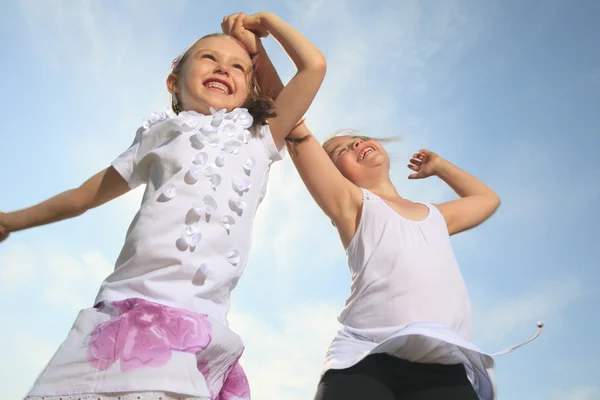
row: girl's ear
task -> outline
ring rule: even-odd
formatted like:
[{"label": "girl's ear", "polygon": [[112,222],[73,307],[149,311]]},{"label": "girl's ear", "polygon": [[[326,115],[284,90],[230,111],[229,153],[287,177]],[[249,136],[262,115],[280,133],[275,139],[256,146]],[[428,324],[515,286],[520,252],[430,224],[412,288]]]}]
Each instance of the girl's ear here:
[{"label": "girl's ear", "polygon": [[171,94],[180,92],[179,91],[179,80],[177,75],[173,73],[170,73],[166,81],[166,85],[168,90]]}]

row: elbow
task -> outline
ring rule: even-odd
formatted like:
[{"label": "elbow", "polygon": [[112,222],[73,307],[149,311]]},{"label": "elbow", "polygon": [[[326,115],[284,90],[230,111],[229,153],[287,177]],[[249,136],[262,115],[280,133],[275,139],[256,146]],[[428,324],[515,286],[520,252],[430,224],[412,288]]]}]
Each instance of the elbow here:
[{"label": "elbow", "polygon": [[324,56],[320,51],[319,54],[315,61],[315,68],[324,76],[325,76],[327,69],[327,64],[326,60]]},{"label": "elbow", "polygon": [[69,214],[75,217],[83,214],[93,207],[93,199],[85,193],[85,192],[82,188],[78,188],[73,190],[70,197],[70,210]]},{"label": "elbow", "polygon": [[324,55],[318,50],[317,50],[314,55],[310,60],[310,62],[306,64],[306,69],[310,71],[323,77],[325,76],[327,69],[327,63]]},{"label": "elbow", "polygon": [[494,192],[493,192],[490,197],[490,200],[493,207],[493,211],[495,212],[500,206],[501,204],[501,200],[499,196]]}]

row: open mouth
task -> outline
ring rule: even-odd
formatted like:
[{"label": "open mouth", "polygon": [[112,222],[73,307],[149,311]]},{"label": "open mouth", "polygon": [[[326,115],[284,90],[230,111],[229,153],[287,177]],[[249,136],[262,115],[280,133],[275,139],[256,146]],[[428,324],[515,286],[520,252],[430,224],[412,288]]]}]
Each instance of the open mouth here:
[{"label": "open mouth", "polygon": [[376,151],[374,147],[368,146],[364,147],[359,153],[357,160],[358,161],[360,162],[361,161],[369,154]]},{"label": "open mouth", "polygon": [[223,80],[215,78],[210,78],[203,83],[206,88],[210,90],[215,92],[220,93],[227,95],[229,95],[232,93],[232,89],[229,83]]}]

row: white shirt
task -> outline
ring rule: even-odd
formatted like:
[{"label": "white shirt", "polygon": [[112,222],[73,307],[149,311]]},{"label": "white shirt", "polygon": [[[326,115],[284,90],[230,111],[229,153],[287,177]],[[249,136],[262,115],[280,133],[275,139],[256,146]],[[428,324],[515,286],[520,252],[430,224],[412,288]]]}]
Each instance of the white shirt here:
[{"label": "white shirt", "polygon": [[232,390],[241,398],[247,398],[247,382],[237,362],[244,349],[241,339],[226,326],[231,294],[244,270],[250,250],[252,228],[256,210],[265,195],[270,165],[284,155],[275,146],[268,125],[253,127],[251,115],[244,108],[229,112],[212,110],[208,116],[192,112],[154,114],[138,131],[131,147],[117,158],[112,164],[132,188],[147,184],[140,209],[132,221],[114,271],[102,284],[93,308],[81,310],[67,338],[33,386],[29,396],[54,396],[99,393],[144,392],[158,391],[183,394],[199,398],[213,398],[222,390]]},{"label": "white shirt", "polygon": [[230,113],[217,112],[210,117],[193,112],[183,112],[176,116],[158,115],[141,129],[130,148],[111,163],[133,189],[143,183],[147,184],[140,209],[132,221],[114,271],[102,284],[96,302],[116,300],[134,297],[205,313],[225,323],[229,305],[230,294],[243,272],[248,259],[255,213],[265,194],[270,165],[283,157],[275,147],[268,124],[248,131],[252,118],[246,110],[238,109]]},{"label": "white shirt", "polygon": [[363,203],[360,223],[347,251],[352,280],[351,293],[338,319],[343,326],[334,339],[327,353],[322,373],[330,369],[345,369],[357,363],[369,354],[386,353],[414,362],[447,364],[464,363],[470,381],[482,399],[492,399],[494,394],[492,376],[493,360],[470,342],[471,330],[471,310],[467,290],[453,252],[444,218],[435,206],[428,204],[429,214],[424,220],[414,221],[401,217],[380,198],[363,188]]}]

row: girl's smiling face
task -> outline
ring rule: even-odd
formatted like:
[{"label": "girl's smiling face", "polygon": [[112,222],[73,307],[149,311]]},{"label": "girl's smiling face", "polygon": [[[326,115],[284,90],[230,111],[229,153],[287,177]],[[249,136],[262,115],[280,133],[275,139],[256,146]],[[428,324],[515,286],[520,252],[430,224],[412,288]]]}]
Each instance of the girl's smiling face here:
[{"label": "girl's smiling face", "polygon": [[210,114],[209,108],[212,107],[218,110],[224,108],[230,111],[235,108],[242,106],[249,96],[250,81],[253,77],[252,62],[249,55],[244,47],[234,39],[223,35],[206,37],[197,41],[186,53],[180,62],[184,64],[178,67],[178,72],[171,74],[167,80],[169,91],[177,96],[182,110],[193,110],[205,114]]},{"label": "girl's smiling face", "polygon": [[388,174],[390,165],[388,154],[378,141],[367,137],[357,136],[340,136],[333,138],[326,142],[324,146],[325,150],[338,169],[345,177],[356,185],[361,186],[382,173]]}]

